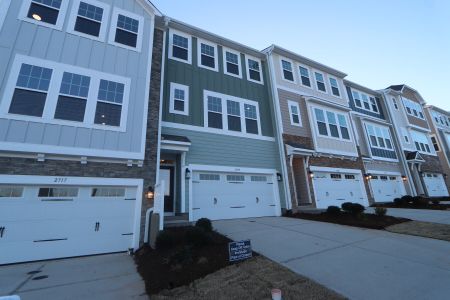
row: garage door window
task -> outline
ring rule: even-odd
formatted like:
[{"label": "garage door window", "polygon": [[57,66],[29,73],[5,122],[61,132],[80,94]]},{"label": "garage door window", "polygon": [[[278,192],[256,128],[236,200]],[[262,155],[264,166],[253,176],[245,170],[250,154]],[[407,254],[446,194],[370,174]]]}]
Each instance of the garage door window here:
[{"label": "garage door window", "polygon": [[267,181],[267,177],[265,176],[259,176],[253,175],[255,176],[251,176],[251,181],[254,182],[265,182]]},{"label": "garage door window", "polygon": [[395,181],[393,180],[397,180],[397,177],[395,176],[390,176],[390,180]]},{"label": "garage door window", "polygon": [[233,183],[239,183],[245,181],[245,176],[243,175],[227,175],[227,181]]},{"label": "garage door window", "polygon": [[43,187],[39,189],[38,197],[48,198],[55,197],[77,197],[78,195],[78,188],[62,188],[58,187],[58,188]]},{"label": "garage door window", "polygon": [[340,179],[343,177],[339,174],[330,174],[330,177],[333,179]]},{"label": "garage door window", "polygon": [[380,176],[380,179],[383,180],[387,181],[388,179],[388,177],[386,176]]},{"label": "garage door window", "polygon": [[0,198],[18,198],[22,197],[23,193],[23,187],[7,186],[0,186]]},{"label": "garage door window", "polygon": [[220,179],[220,175],[218,174],[200,174],[199,177],[200,180],[211,181],[219,181]]},{"label": "garage door window", "polygon": [[92,191],[91,196],[94,197],[124,197],[125,195],[125,189],[123,188],[93,188]]},{"label": "garage door window", "polygon": [[352,180],[356,179],[355,178],[355,175],[351,175],[347,174],[345,175],[345,179]]}]

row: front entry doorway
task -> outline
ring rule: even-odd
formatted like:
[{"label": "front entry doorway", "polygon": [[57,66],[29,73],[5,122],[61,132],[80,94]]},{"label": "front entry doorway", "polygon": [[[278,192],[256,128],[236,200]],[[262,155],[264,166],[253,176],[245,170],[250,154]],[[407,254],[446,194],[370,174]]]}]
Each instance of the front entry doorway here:
[{"label": "front entry doorway", "polygon": [[174,193],[174,176],[175,168],[172,166],[161,166],[160,169],[160,180],[165,182],[164,201],[164,212],[169,215],[175,213],[175,207],[174,202],[175,198]]}]

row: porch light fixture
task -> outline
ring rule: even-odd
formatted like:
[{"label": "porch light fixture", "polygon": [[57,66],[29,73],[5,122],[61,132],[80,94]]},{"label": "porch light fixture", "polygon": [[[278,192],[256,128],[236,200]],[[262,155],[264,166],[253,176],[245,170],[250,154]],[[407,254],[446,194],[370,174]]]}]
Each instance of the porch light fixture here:
[{"label": "porch light fixture", "polygon": [[368,173],[364,175],[366,180],[371,180],[372,179],[372,175],[369,173]]},{"label": "porch light fixture", "polygon": [[282,175],[279,173],[276,174],[277,180],[278,181],[282,181]]},{"label": "porch light fixture", "polygon": [[310,178],[314,178],[315,175],[314,172],[310,171],[309,170],[308,174]]},{"label": "porch light fixture", "polygon": [[41,21],[42,20],[41,16],[35,13],[33,15],[32,13],[32,18],[38,21]]},{"label": "porch light fixture", "polygon": [[188,167],[187,169],[186,167],[185,172],[185,179],[190,179],[191,177],[191,172]]},{"label": "porch light fixture", "polygon": [[403,181],[407,181],[407,176],[403,175],[401,177]]},{"label": "porch light fixture", "polygon": [[152,186],[149,186],[147,191],[146,194],[146,198],[149,200],[153,200],[154,198],[154,190]]}]

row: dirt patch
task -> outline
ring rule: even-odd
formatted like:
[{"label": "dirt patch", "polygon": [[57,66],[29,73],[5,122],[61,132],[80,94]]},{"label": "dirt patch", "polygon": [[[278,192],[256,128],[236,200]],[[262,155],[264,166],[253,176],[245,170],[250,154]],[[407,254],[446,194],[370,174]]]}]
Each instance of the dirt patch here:
[{"label": "dirt patch", "polygon": [[419,236],[437,239],[448,241],[450,241],[450,225],[444,224],[433,223],[416,221],[411,221],[387,227],[386,230],[391,232]]},{"label": "dirt patch", "polygon": [[217,300],[226,299],[271,299],[271,289],[276,288],[281,289],[284,300],[291,299],[346,299],[334,292],[306,278],[302,277],[283,267],[261,256],[246,261],[241,264],[229,266],[194,282],[189,285],[170,290],[163,291],[157,295],[150,298],[159,300],[168,299],[194,300],[203,299],[213,299]]},{"label": "dirt patch", "polygon": [[355,216],[351,214],[342,212],[338,214],[330,214],[325,212],[320,214],[312,213],[294,213],[286,216],[288,217],[304,219],[316,221],[326,222],[344,225],[366,228],[375,229],[384,229],[389,226],[406,222],[411,220],[404,218],[399,218],[391,216],[380,216],[373,214],[363,214],[359,216]]}]

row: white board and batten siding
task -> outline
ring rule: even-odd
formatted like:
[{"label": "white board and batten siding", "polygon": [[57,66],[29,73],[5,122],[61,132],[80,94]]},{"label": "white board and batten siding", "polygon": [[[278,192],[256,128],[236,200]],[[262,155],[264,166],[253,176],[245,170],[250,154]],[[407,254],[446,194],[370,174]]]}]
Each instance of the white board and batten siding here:
[{"label": "white board and batten siding", "polygon": [[[90,126],[84,122],[60,122],[54,119],[43,120],[39,117],[23,118],[19,115],[9,114],[7,109],[0,116],[0,149],[10,151],[15,149],[27,152],[32,151],[40,153],[68,154],[89,156],[134,159],[143,159],[144,154],[146,119],[147,114],[151,59],[153,40],[154,16],[137,1],[97,0],[110,9],[105,10],[104,21],[107,27],[104,40],[98,40],[70,33],[69,21],[78,1],[72,0],[67,4],[61,29],[39,25],[21,17],[23,1],[12,1],[2,23],[0,13],[0,71],[0,107],[9,101],[10,90],[17,80],[11,72],[18,55],[50,62],[49,65],[56,64],[64,71],[70,72],[72,66],[102,75],[111,75],[123,78],[129,83],[129,101],[124,98],[124,103],[128,102],[127,107],[122,109],[126,115],[119,129],[114,126]],[[134,50],[108,42],[108,38],[113,32],[114,12],[117,9],[127,12],[143,21],[142,28],[142,44],[139,51]]]},{"label": "white board and batten siding", "polygon": [[143,188],[143,179],[117,179],[74,177],[16,176],[0,175],[0,264],[5,264],[29,261],[97,254],[126,251],[130,249],[136,250],[139,246],[141,199]]}]

